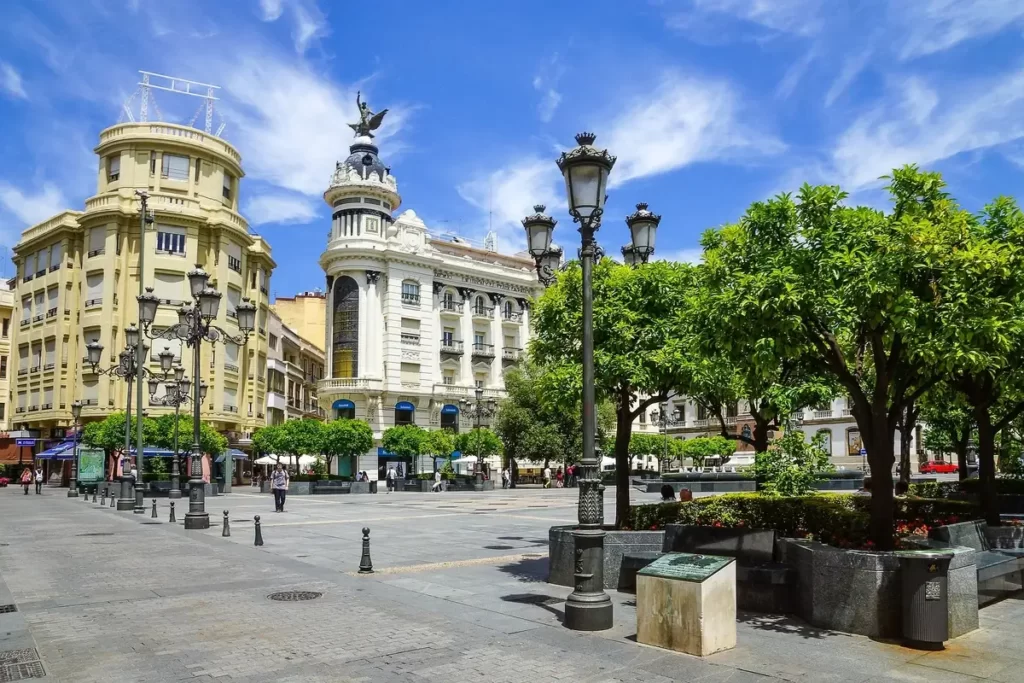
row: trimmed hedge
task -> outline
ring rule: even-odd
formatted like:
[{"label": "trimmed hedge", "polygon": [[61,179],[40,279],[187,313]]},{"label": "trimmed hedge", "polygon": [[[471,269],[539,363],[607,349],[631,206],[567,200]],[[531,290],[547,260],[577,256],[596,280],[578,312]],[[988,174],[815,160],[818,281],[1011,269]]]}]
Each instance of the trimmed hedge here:
[{"label": "trimmed hedge", "polygon": [[[706,497],[690,501],[631,507],[628,528],[639,530],[657,530],[674,523],[717,527],[774,529],[783,537],[812,539],[841,547],[872,547],[868,538],[870,497],[829,494],[787,498],[770,497],[752,493],[739,493]],[[934,526],[983,517],[977,506],[967,502],[941,499],[897,498],[894,530],[899,536],[924,535]]]},{"label": "trimmed hedge", "polygon": [[[969,495],[980,495],[980,478],[971,478],[961,481],[925,482],[910,484],[909,491],[911,495],[927,498],[964,499]],[[1019,479],[997,478],[995,482],[997,495],[1024,495],[1024,480]]]},{"label": "trimmed hedge", "polygon": [[351,481],[354,479],[350,476],[340,475],[327,475],[305,474],[290,475],[290,481],[297,482],[313,482],[322,480],[341,481]]}]

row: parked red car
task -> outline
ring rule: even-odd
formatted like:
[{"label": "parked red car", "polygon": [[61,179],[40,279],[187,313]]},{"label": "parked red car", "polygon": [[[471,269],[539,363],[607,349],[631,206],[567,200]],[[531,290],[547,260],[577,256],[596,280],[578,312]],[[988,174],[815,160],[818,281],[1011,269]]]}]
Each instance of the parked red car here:
[{"label": "parked red car", "polygon": [[933,474],[956,473],[958,472],[958,463],[939,461],[927,461],[920,466],[920,474]]}]

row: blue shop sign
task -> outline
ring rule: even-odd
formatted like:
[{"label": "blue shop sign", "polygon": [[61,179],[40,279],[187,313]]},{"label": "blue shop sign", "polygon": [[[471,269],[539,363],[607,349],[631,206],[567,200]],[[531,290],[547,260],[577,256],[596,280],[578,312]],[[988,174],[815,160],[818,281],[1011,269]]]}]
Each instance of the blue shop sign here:
[{"label": "blue shop sign", "polygon": [[25,446],[30,447],[34,446],[37,440],[38,439],[32,438],[16,438],[15,441],[15,445],[21,447]]},{"label": "blue shop sign", "polygon": [[395,410],[414,411],[416,407],[410,402],[403,401],[396,403]]},{"label": "blue shop sign", "polygon": [[354,409],[355,405],[351,400],[340,399],[333,402],[332,409]]},{"label": "blue shop sign", "polygon": [[445,404],[441,410],[441,414],[458,414],[459,410],[457,406],[450,404]]}]

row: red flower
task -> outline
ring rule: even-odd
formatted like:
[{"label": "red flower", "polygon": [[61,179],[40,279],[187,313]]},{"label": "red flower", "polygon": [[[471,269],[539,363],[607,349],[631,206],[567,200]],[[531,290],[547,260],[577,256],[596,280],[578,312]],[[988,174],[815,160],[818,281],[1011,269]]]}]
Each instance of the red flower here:
[{"label": "red flower", "polygon": [[716,521],[713,523],[713,527],[722,527],[722,523],[720,521]]},{"label": "red flower", "polygon": [[655,525],[651,525],[650,530],[657,530],[657,524],[653,524]]}]

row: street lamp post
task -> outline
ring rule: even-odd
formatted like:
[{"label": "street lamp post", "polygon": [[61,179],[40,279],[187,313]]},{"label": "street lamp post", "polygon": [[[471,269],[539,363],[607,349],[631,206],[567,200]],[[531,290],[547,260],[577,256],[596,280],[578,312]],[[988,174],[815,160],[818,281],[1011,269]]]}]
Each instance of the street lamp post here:
[{"label": "street lamp post", "polygon": [[[201,375],[201,343],[230,342],[243,347],[246,343],[255,326],[256,306],[245,297],[236,308],[237,323],[240,334],[234,336],[212,323],[217,316],[222,294],[208,285],[209,276],[198,263],[195,269],[187,273],[193,304],[183,305],[177,310],[178,322],[159,332],[150,334],[150,328],[154,322],[159,301],[150,287],[138,297],[140,322],[150,339],[178,339],[193,349],[193,382],[198,382]],[[205,509],[205,488],[202,476],[202,451],[200,443],[200,411],[203,400],[202,383],[199,392],[199,400],[192,400],[193,416],[193,442],[190,455],[189,476],[189,510],[185,516],[185,529],[206,529],[210,526],[209,516]]]},{"label": "street lamp post", "polygon": [[[174,499],[181,499],[179,460],[180,456],[179,443],[179,413],[181,404],[192,400],[190,393],[192,386],[191,380],[184,376],[184,368],[179,365],[174,368],[174,380],[165,383],[165,395],[159,399],[155,398],[160,382],[156,380],[151,380],[149,386],[151,404],[166,406],[173,406],[175,410],[174,429],[174,443],[171,473],[171,488],[167,497]],[[198,387],[200,404],[205,397],[208,385],[204,382]]]},{"label": "street lamp post", "polygon": [[664,468],[664,464],[668,459],[668,427],[675,426],[681,422],[679,418],[669,416],[667,403],[661,402],[659,410],[652,411],[652,419],[658,423],[663,436],[663,452],[662,465]]},{"label": "street lamp post", "polygon": [[496,410],[496,404],[493,399],[483,400],[483,389],[478,387],[475,391],[475,403],[467,403],[464,399],[460,400],[460,410],[464,413],[467,407],[475,411],[475,428],[476,432],[477,459],[476,470],[474,478],[474,491],[484,491],[482,446],[480,433],[482,417],[492,417]]},{"label": "street lamp post", "polygon": [[[574,533],[574,592],[567,598],[564,625],[575,630],[603,630],[612,627],[612,603],[603,588],[604,522],[603,498],[604,486],[600,479],[598,455],[596,449],[596,414],[595,410],[592,277],[593,265],[599,252],[595,237],[603,216],[607,178],[616,160],[607,151],[594,147],[595,135],[588,133],[576,135],[577,146],[561,155],[556,162],[565,180],[569,213],[578,225],[581,238],[580,256],[582,275],[583,452],[581,466],[583,475],[579,482],[578,525]],[[554,282],[561,253],[552,250],[551,237],[556,221],[543,214],[543,206],[537,205],[535,214],[523,220],[529,251],[535,260],[539,279],[546,285]],[[633,254],[643,262],[652,254],[657,223],[643,216],[637,230],[630,224]]]},{"label": "street lamp post", "polygon": [[70,482],[70,487],[66,497],[72,498],[78,497],[77,484],[78,444],[80,439],[79,428],[79,421],[83,404],[77,400],[71,404],[71,409],[75,431],[75,442],[71,469]]},{"label": "street lamp post", "polygon": [[[92,371],[98,374],[107,374],[124,379],[127,383],[125,438],[124,450],[121,462],[120,493],[117,503],[117,510],[135,510],[138,514],[145,510],[139,510],[134,489],[135,480],[130,473],[132,384],[137,380],[141,382],[143,377],[150,374],[144,366],[150,347],[141,341],[138,328],[133,324],[124,329],[126,345],[119,355],[119,363],[103,370],[98,367],[104,347],[97,340],[86,344],[87,355],[84,360],[91,366]],[[137,460],[137,471],[141,480],[141,460]],[[141,414],[137,419],[141,422]]]}]

